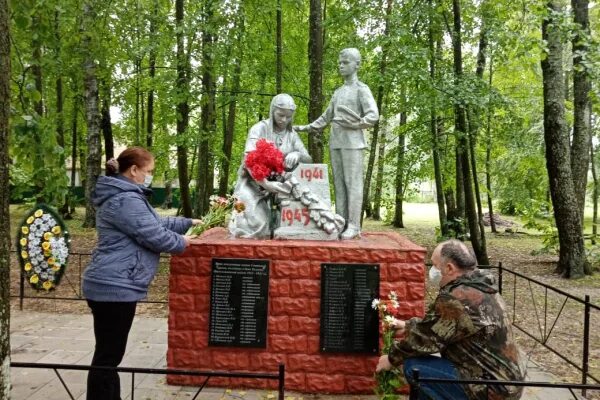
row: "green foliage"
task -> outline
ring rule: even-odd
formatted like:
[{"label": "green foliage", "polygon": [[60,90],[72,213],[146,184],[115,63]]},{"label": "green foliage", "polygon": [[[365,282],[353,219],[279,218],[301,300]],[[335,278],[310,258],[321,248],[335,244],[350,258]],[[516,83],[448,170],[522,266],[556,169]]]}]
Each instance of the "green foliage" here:
[{"label": "green foliage", "polygon": [[[550,205],[546,203],[543,203],[536,206],[534,205],[528,208],[521,210],[520,214],[525,221],[524,228],[529,229],[534,229],[542,233],[542,245],[540,249],[532,251],[533,254],[557,254],[559,249],[559,241],[557,228],[553,218],[548,214]],[[545,212],[541,210],[546,210]]]},{"label": "green foliage", "polygon": [[[118,145],[146,144],[148,93],[154,93],[154,115],[151,150],[156,154],[156,175],[176,180],[176,146],[187,148],[189,176],[196,176],[202,102],[208,97],[202,91],[202,73],[205,60],[202,48],[202,32],[209,30],[216,38],[211,52],[216,82],[216,126],[208,133],[216,174],[221,173],[223,132],[230,102],[235,58],[241,58],[240,93],[236,93],[237,107],[229,177],[230,191],[243,156],[247,133],[253,124],[267,117],[270,99],[275,93],[275,1],[248,0],[184,2],[183,32],[189,90],[177,90],[175,2],[163,0],[140,0],[97,4],[97,15],[91,28],[81,32],[82,2],[74,0],[12,0],[12,102],[14,106],[11,178],[17,197],[32,189],[57,205],[66,192],[65,165],[73,149],[82,162],[86,155],[85,111],[82,105],[82,36],[92,37],[97,68],[100,100],[113,108],[113,136]],[[472,136],[483,197],[486,150],[490,148],[491,195],[505,213],[524,214],[536,211],[547,212],[548,185],[543,144],[542,93],[540,61],[545,49],[539,28],[547,10],[540,1],[511,2],[496,0],[462,3],[463,76],[459,79],[454,78],[450,31],[453,8],[447,0],[392,2],[388,33],[384,31],[387,1],[373,0],[323,0],[324,22],[323,94],[325,106],[342,81],[337,72],[337,56],[342,47],[358,47],[363,57],[359,77],[376,94],[381,86],[384,100],[381,113],[392,125],[387,129],[381,203],[388,221],[394,214],[397,172],[401,173],[404,199],[414,199],[418,183],[434,180],[430,120],[433,110],[438,118],[438,139],[444,189],[456,189],[454,107],[458,102],[469,107],[473,125],[479,128]],[[297,104],[295,124],[306,124],[309,102],[308,53],[309,6],[308,1],[282,0],[283,30],[283,91],[293,95]],[[600,8],[590,7],[591,35],[585,38],[590,49],[583,57],[583,64],[595,83],[600,77],[600,53],[597,38]],[[189,100],[190,114],[189,129],[182,135],[175,135],[178,117],[174,106],[183,99]],[[488,34],[486,65],[482,80],[475,74],[480,34],[485,30]],[[558,22],[567,43],[579,29],[564,12]],[[57,79],[63,82],[63,112],[58,114]],[[42,90],[38,89],[31,69],[39,64],[42,72]],[[594,118],[598,115],[598,86],[591,95]],[[45,112],[34,117],[33,105],[41,100]],[[65,149],[59,148],[58,127],[63,125]],[[449,221],[451,232],[458,232],[463,221]],[[43,50],[39,61],[32,56],[37,45]],[[397,116],[403,112],[408,118],[401,128]],[[406,138],[405,149],[397,148],[400,135]],[[322,139],[326,149],[330,129],[324,130]],[[151,58],[156,62],[155,77],[150,76]],[[435,59],[435,76],[430,76],[430,59]],[[403,151],[405,161],[398,166],[398,151]],[[214,17],[207,18],[206,6],[212,6]],[[237,22],[242,15],[245,29]],[[77,138],[71,128],[77,123]],[[33,116],[29,123],[21,116]]]},{"label": "green foliage", "polygon": [[[456,239],[464,241],[469,239],[469,234],[466,228],[467,221],[463,218],[451,218],[446,220],[443,226],[445,229],[437,225],[435,229],[436,242],[440,242],[451,239]],[[446,235],[441,234],[445,230]]]},{"label": "green foliage", "polygon": [[67,191],[67,178],[65,168],[61,162],[63,158],[63,148],[57,145],[53,130],[53,126],[44,120],[40,120],[36,115],[24,115],[13,119],[13,146],[11,150],[13,161],[11,168],[11,183],[15,186],[17,193],[34,192],[36,197],[30,201],[44,201],[56,205],[62,205]]}]

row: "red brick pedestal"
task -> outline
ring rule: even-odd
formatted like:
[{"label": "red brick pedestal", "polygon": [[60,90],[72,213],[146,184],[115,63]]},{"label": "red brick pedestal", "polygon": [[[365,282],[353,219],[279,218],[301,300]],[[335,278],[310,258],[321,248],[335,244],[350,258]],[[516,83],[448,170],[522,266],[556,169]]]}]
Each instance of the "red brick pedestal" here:
[{"label": "red brick pedestal", "polygon": [[[320,332],[320,276],[322,263],[380,263],[380,298],[387,298],[388,293],[393,290],[398,294],[402,319],[423,315],[425,286],[424,260],[425,250],[393,232],[363,233],[361,240],[341,241],[280,241],[228,239],[226,229],[218,228],[209,231],[193,243],[183,255],[172,257],[171,264],[169,304],[169,328],[167,362],[169,368],[231,371],[276,372],[280,362],[284,363],[286,370],[285,386],[287,390],[314,393],[371,393],[375,384],[373,376],[378,357],[364,354],[343,354],[321,353],[319,348]],[[270,259],[270,265],[267,345],[266,349],[208,346],[210,286],[212,258]],[[217,386],[256,388],[276,387],[276,383],[263,380],[211,378],[210,384]],[[169,376],[168,383],[199,385],[203,378]]]}]

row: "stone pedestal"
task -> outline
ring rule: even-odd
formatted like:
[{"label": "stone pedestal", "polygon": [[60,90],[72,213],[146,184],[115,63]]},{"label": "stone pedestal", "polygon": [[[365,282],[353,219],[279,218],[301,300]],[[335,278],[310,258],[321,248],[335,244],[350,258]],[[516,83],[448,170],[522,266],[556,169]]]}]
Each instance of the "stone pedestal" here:
[{"label": "stone pedestal", "polygon": [[[424,258],[425,250],[393,232],[363,233],[362,239],[345,241],[248,240],[228,238],[225,229],[217,228],[209,231],[193,242],[183,255],[171,257],[169,304],[169,325],[167,363],[169,368],[263,372],[275,372],[280,362],[285,363],[286,371],[285,389],[309,393],[370,394],[375,386],[373,376],[378,356],[366,354],[340,353],[322,353],[320,347],[321,263],[363,263],[380,264],[380,298],[386,298],[391,290],[397,293],[400,305],[401,318],[406,319],[424,314],[425,278]],[[209,326],[211,271],[213,258],[232,258],[263,259],[270,261],[268,305],[267,348],[251,348],[208,346]],[[211,378],[210,385],[217,386],[256,388],[276,388],[276,383],[263,380]],[[199,385],[204,378],[169,376],[168,383]]]}]

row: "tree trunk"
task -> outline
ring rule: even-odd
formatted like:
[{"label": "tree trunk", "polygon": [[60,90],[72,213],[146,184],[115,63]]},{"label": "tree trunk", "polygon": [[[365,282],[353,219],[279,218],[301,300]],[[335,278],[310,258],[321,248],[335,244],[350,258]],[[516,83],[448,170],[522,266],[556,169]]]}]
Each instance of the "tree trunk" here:
[{"label": "tree trunk", "polygon": [[575,193],[578,200],[581,221],[584,228],[584,213],[588,171],[589,167],[591,140],[591,130],[589,124],[589,93],[591,89],[591,84],[588,71],[583,58],[588,52],[588,44],[590,31],[588,9],[589,0],[571,0],[574,17],[574,21],[577,26],[572,41],[573,69],[573,95],[574,99],[573,108],[574,117],[573,134],[571,145],[571,164]]},{"label": "tree trunk", "polygon": [[458,218],[456,202],[454,192],[450,186],[444,190],[444,195],[445,201],[447,208],[447,220],[449,224],[452,223]]},{"label": "tree trunk", "polygon": [[[55,83],[56,97],[56,123],[57,143],[64,149],[65,145],[64,128],[64,121],[63,108],[64,104],[63,87],[63,81],[61,72],[57,70],[57,75]],[[61,53],[60,42],[61,41],[59,28],[59,12],[55,11],[55,38],[56,42],[55,55],[57,61],[60,60]],[[64,154],[63,156],[63,166],[64,164]]]},{"label": "tree trunk", "polygon": [[[469,123],[469,132],[468,139],[470,150],[470,159],[473,178],[474,195],[476,200],[478,224],[481,237],[485,239],[485,229],[483,219],[483,212],[479,182],[477,170],[476,155],[476,144],[479,132],[480,120],[480,110],[476,105],[467,109],[467,115]],[[488,44],[488,29],[483,20],[480,35],[479,46],[476,65],[476,76],[479,80],[483,80],[483,74],[485,69],[486,59],[486,55]]]},{"label": "tree trunk", "polygon": [[[402,178],[404,169],[405,143],[405,135],[403,131],[398,138],[398,146],[397,163],[395,183],[396,188],[395,195],[395,209],[394,218],[392,224],[395,227],[400,228],[404,228],[403,219],[403,197],[405,188],[403,186],[403,180]],[[400,115],[400,126],[406,125],[407,120],[407,112],[403,111]]]},{"label": "tree trunk", "polygon": [[[64,216],[70,219],[75,211],[74,198],[74,189],[76,185],[77,160],[78,144],[78,134],[79,100],[79,95],[75,94],[73,97],[72,103],[71,128],[72,137],[71,142],[71,181],[69,193],[69,199],[68,203],[70,208]],[[74,89],[74,93],[78,93],[78,91]]]},{"label": "tree trunk", "polygon": [[140,122],[140,102],[141,94],[140,89],[141,59],[137,55],[134,64],[134,72],[136,76],[135,81],[135,143],[136,147],[141,145]]},{"label": "tree trunk", "polygon": [[573,183],[569,147],[569,137],[565,120],[563,67],[562,63],[563,49],[559,31],[555,27],[559,22],[554,20],[554,13],[560,13],[560,6],[558,0],[550,0],[547,4],[549,14],[542,22],[542,36],[547,44],[547,52],[546,57],[542,57],[544,116],[544,135],[546,151],[546,164],[548,172],[551,195],[560,246],[557,272],[568,278],[581,277],[584,273],[584,266],[586,259],[578,201]]},{"label": "tree trunk", "polygon": [[276,7],[276,94],[282,93],[282,34],[282,0],[277,0]]},{"label": "tree trunk", "polygon": [[87,130],[87,152],[86,175],[85,193],[86,203],[86,212],[83,226],[89,228],[95,227],[95,209],[91,199],[100,172],[101,154],[100,131],[100,119],[98,85],[96,73],[97,69],[93,52],[92,33],[96,14],[93,8],[93,2],[90,0],[85,0],[83,6],[82,32],[83,36],[82,43],[85,56],[83,65],[84,73],[84,92],[85,110]]},{"label": "tree trunk", "polygon": [[213,20],[215,2],[211,0],[206,3],[203,28],[202,41],[202,92],[201,109],[200,132],[198,151],[198,165],[196,185],[196,194],[195,215],[199,217],[205,214],[209,208],[209,199],[213,192],[214,169],[213,168],[213,157],[210,140],[216,133],[216,113],[215,100],[216,84],[214,66],[214,58],[215,24]]},{"label": "tree trunk", "polygon": [[[34,102],[34,109],[39,117],[43,117],[44,113],[43,94],[42,61],[42,48],[41,35],[38,33],[32,35],[32,63],[31,68],[36,90],[39,94],[39,99]],[[32,25],[35,29],[39,29],[41,22],[41,18],[37,9],[32,16]]]},{"label": "tree trunk", "polygon": [[102,99],[101,118],[101,128],[103,136],[104,142],[105,155],[106,161],[114,157],[114,144],[112,126],[110,113],[111,97],[111,89],[107,86],[105,89],[105,94]]},{"label": "tree trunk", "polygon": [[[57,143],[63,150],[59,157],[60,157],[60,165],[65,167],[66,155],[65,142],[64,115],[63,111],[64,107],[63,82],[61,71],[57,71],[57,75],[55,83],[56,107],[56,127]],[[56,43],[55,52],[55,60],[60,63],[61,51],[61,43],[59,17],[59,12],[55,10],[54,19],[54,35]],[[62,217],[69,216],[69,199],[67,194],[59,211]]]},{"label": "tree trunk", "polygon": [[[444,200],[443,185],[440,157],[439,140],[437,126],[437,109],[436,92],[433,90],[430,115],[431,115],[430,128],[432,143],[432,154],[436,192],[436,197],[438,208],[438,213],[441,235],[447,238],[448,232],[448,226]],[[433,1],[429,0],[430,11],[429,9],[430,17],[428,31],[429,57],[429,68],[431,83],[434,84],[436,79],[436,56],[434,35],[433,28],[433,17],[434,13],[433,6]]]},{"label": "tree trunk", "polygon": [[191,218],[192,214],[191,199],[190,199],[187,157],[187,145],[185,137],[189,122],[189,81],[186,72],[187,61],[184,46],[183,20],[184,16],[184,0],[176,0],[175,4],[176,12],[177,70],[177,76],[176,85],[178,102],[176,106],[177,118],[176,130],[178,138],[177,151],[178,176],[180,189],[181,206],[184,217]]},{"label": "tree trunk", "polygon": [[[491,155],[492,145],[491,128],[492,108],[489,104],[489,98],[488,100],[487,120],[486,135],[486,186],[488,209],[491,231],[493,233],[497,233],[496,225],[494,219],[492,196],[491,179]],[[493,77],[493,58],[490,56],[489,77],[488,85],[491,92]]]},{"label": "tree trunk", "polygon": [[238,56],[234,59],[234,72],[233,70],[231,93],[224,137],[222,150],[223,154],[222,170],[219,182],[219,195],[224,196],[229,192],[229,177],[231,162],[233,139],[234,139],[237,99],[237,93],[240,89],[241,64],[243,57],[243,52],[242,39],[244,35],[245,27],[245,22],[244,9],[238,10],[238,37],[236,41],[239,52]]},{"label": "tree trunk", "polygon": [[10,101],[11,97],[10,86],[11,69],[10,48],[10,14],[8,0],[0,0],[0,399],[10,399],[11,380],[10,375],[10,249],[11,245],[10,232],[10,219],[9,206],[10,200],[9,177],[9,167],[10,163],[9,152],[9,135]]},{"label": "tree trunk", "polygon": [[153,145],[154,110],[154,93],[156,69],[156,61],[157,55],[155,42],[157,39],[157,27],[159,4],[158,0],[153,0],[153,15],[150,20],[150,25],[149,32],[152,43],[149,55],[149,68],[150,86],[147,99],[147,112],[146,135],[146,145],[148,149],[151,149]]},{"label": "tree trunk", "polygon": [[[368,217],[372,216],[372,211],[370,201],[370,189],[378,141],[378,137],[381,123],[377,121],[373,128],[368,161],[364,183],[363,196],[363,213],[361,213],[361,223],[364,213]],[[377,89],[376,102],[380,116],[384,116],[383,103],[383,98],[385,90],[384,80],[386,75],[388,46],[388,40],[384,40],[382,47],[379,69],[379,76],[380,82]],[[390,32],[390,20],[392,12],[393,0],[387,0],[385,18],[384,39],[389,38]]]},{"label": "tree trunk", "polygon": [[381,220],[380,210],[381,206],[382,195],[383,185],[384,163],[385,158],[386,136],[386,130],[388,125],[387,121],[383,121],[381,132],[381,137],[379,143],[379,150],[377,158],[377,172],[375,182],[374,204],[372,214],[373,220]]},{"label": "tree trunk", "polygon": [[172,182],[168,177],[166,173],[165,174],[165,198],[163,203],[162,206],[163,209],[169,209],[172,207],[173,203],[173,199]]},{"label": "tree trunk", "polygon": [[[462,166],[462,154],[459,150],[460,145],[459,140],[457,135],[455,146],[455,164],[456,184],[455,182],[456,210],[455,215],[457,219],[465,220],[466,217],[465,212],[466,207],[465,204],[465,194],[463,173]],[[465,233],[464,226],[464,221],[456,228],[457,233],[463,234]]]},{"label": "tree trunk", "polygon": [[481,237],[485,238],[485,229],[483,219],[483,213],[481,197],[476,162],[476,150],[475,145],[478,127],[478,122],[471,122],[478,118],[474,117],[468,108],[466,111],[469,123],[469,133],[467,137],[467,140],[470,151],[470,157],[469,157],[472,174],[474,194],[476,203],[477,217],[478,225]]},{"label": "tree trunk", "polygon": [[[308,121],[314,121],[322,114],[323,104],[323,95],[322,91],[323,75],[323,29],[321,7],[321,0],[310,0],[309,31],[308,51],[309,65],[309,98]],[[312,158],[314,163],[323,163],[323,144],[320,132],[309,132],[308,137],[308,150]]]},{"label": "tree trunk", "polygon": [[595,151],[593,145],[590,148],[591,155],[590,153],[591,166],[593,181],[593,208],[592,231],[592,244],[595,245],[596,243],[597,230],[598,216],[598,207],[599,189],[599,185],[595,163],[594,155]]},{"label": "tree trunk", "polygon": [[[481,232],[479,228],[477,214],[473,192],[473,187],[469,156],[468,134],[466,120],[466,111],[463,105],[460,101],[456,101],[454,106],[455,114],[455,129],[457,140],[457,159],[459,159],[461,164],[464,189],[465,208],[470,235],[471,243],[479,264],[484,266],[489,264],[486,248],[485,237]],[[460,0],[453,0],[453,11],[454,19],[453,40],[454,72],[457,85],[462,78],[462,60],[461,37],[461,17]],[[457,170],[461,168],[457,164]]]}]

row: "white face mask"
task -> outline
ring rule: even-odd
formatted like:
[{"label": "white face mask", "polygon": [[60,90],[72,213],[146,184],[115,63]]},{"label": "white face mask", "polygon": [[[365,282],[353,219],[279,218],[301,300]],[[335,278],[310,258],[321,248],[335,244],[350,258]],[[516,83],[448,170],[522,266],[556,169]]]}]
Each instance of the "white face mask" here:
[{"label": "white face mask", "polygon": [[438,267],[432,266],[429,271],[429,279],[430,283],[436,286],[439,286],[442,276],[441,271],[437,268]]},{"label": "white face mask", "polygon": [[153,175],[145,175],[143,186],[148,187],[151,185],[153,179]]}]

